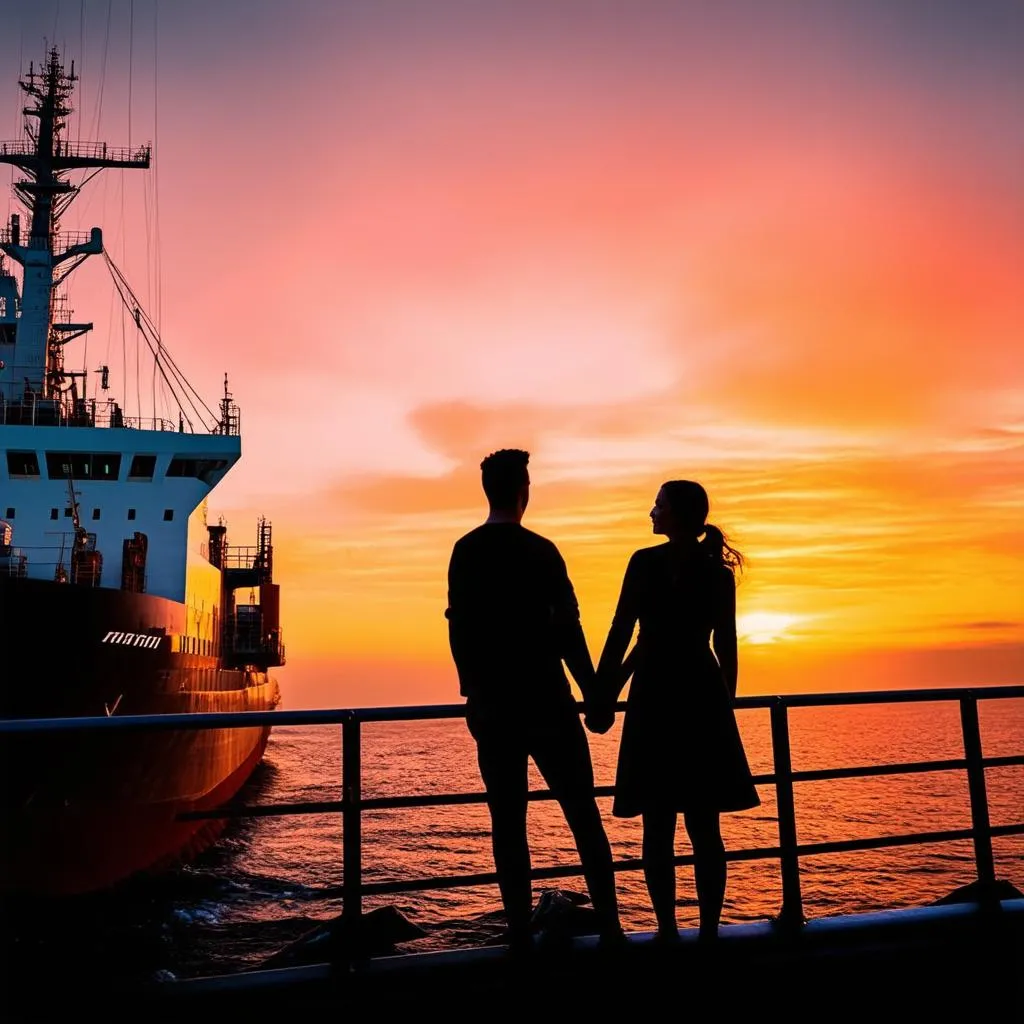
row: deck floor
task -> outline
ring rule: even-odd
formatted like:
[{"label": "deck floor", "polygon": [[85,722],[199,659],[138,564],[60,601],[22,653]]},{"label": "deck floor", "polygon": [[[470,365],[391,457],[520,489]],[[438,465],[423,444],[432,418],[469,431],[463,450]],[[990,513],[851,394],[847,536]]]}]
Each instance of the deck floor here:
[{"label": "deck floor", "polygon": [[920,1021],[1007,1022],[1024,1020],[1024,898],[988,904],[961,904],[814,920],[793,932],[770,922],[723,927],[720,940],[708,949],[697,944],[695,932],[682,931],[679,944],[662,948],[649,933],[631,933],[621,951],[601,951],[593,937],[576,937],[520,957],[496,947],[389,956],[160,984],[130,991],[99,989],[91,992],[43,993],[8,1020],[54,1020],[221,1021],[343,1021],[622,1021]]}]

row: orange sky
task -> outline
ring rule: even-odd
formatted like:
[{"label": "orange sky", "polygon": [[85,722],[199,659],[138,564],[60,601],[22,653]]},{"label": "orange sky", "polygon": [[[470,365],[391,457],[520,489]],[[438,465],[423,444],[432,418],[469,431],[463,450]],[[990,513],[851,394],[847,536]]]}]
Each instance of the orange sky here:
[{"label": "orange sky", "polygon": [[[106,3],[60,4],[50,0],[3,15],[12,30],[0,44],[5,138],[19,133],[17,69],[55,39],[84,74],[71,136],[154,143],[155,169],[147,174],[111,172],[88,185],[63,226],[99,225],[190,382],[214,405],[225,369],[242,412],[244,459],[210,500],[238,543],[249,543],[258,514],[272,519],[290,665],[280,674],[290,703],[367,704],[457,700],[442,614],[450,544],[484,516],[477,464],[495,446],[528,447],[534,486],[527,523],[561,545],[582,604],[585,630],[598,654],[629,552],[651,541],[647,511],[662,479],[699,478],[712,495],[712,515],[750,559],[740,587],[741,691],[1019,681],[1024,677],[1024,359],[1024,8],[1017,4],[563,2],[556,5],[449,2],[198,2],[152,5],[114,3],[107,37]],[[96,322],[87,359],[132,382],[134,326],[114,309],[101,262],[75,276],[68,294],[77,318]]]}]

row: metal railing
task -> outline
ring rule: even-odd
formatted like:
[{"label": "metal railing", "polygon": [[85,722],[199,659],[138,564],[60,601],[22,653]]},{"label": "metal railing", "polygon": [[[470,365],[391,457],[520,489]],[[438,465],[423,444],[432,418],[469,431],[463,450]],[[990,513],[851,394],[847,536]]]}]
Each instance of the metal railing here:
[{"label": "metal railing", "polygon": [[19,245],[24,248],[51,251],[55,253],[62,253],[75,246],[84,245],[92,240],[92,232],[84,230],[71,230],[51,231],[44,235],[31,236],[28,230],[6,228],[0,228],[0,244]]},{"label": "metal railing", "polygon": [[[97,406],[95,399],[83,400],[76,409],[57,399],[43,399],[32,393],[27,401],[11,402],[0,395],[0,425],[25,426],[89,427],[167,432],[185,432],[184,425],[161,417],[126,416],[120,407]],[[216,434],[217,430],[205,427],[199,432],[189,423],[188,433]]]},{"label": "metal railing", "polygon": [[[53,154],[56,158],[93,160],[98,159],[120,163],[143,164],[147,166],[151,158],[152,147],[150,143],[138,146],[113,146],[103,143],[57,139],[54,144]],[[38,155],[35,141],[19,139],[0,141],[0,156],[31,157]]]},{"label": "metal railing", "polygon": [[[774,771],[754,776],[756,786],[775,785],[777,800],[778,845],[728,850],[727,860],[778,859],[781,868],[782,900],[778,923],[797,928],[804,923],[800,861],[809,856],[934,843],[972,840],[978,882],[983,892],[993,890],[996,879],[992,838],[1024,834],[1024,821],[994,826],[990,822],[986,778],[987,769],[1024,765],[1024,753],[989,758],[983,755],[978,709],[981,701],[1024,698],[1024,686],[877,691],[738,697],[735,709],[768,709]],[[342,817],[343,884],[320,891],[325,898],[342,897],[344,920],[359,917],[366,896],[494,884],[498,877],[492,872],[371,882],[363,881],[362,812],[372,810],[486,803],[483,792],[362,798],[362,725],[372,723],[464,718],[464,704],[320,710],[210,713],[85,718],[0,720],[0,735],[62,732],[234,728],[285,726],[340,725],[342,737],[342,797],[336,800],[248,805],[230,804],[211,810],[182,813],[181,820],[221,819],[339,812]],[[972,827],[805,844],[798,842],[794,783],[937,771],[966,771]],[[959,758],[795,771],[791,761],[789,711],[796,708],[928,702],[958,702],[964,755]],[[533,880],[582,875],[582,867],[578,864],[532,869]],[[643,868],[640,859],[622,859],[614,862],[616,872]],[[548,790],[530,791],[530,800],[555,799]],[[596,786],[596,796],[612,796],[613,786]],[[693,855],[676,856],[676,865],[691,864]]]}]

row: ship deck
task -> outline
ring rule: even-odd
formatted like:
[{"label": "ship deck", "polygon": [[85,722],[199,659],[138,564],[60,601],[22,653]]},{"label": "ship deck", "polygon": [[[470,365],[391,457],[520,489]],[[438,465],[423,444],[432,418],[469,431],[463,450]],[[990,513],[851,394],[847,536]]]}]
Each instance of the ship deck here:
[{"label": "ship deck", "polygon": [[671,1021],[774,1020],[799,1021],[1003,1021],[1024,1019],[1024,899],[1011,898],[817,919],[790,930],[772,922],[723,926],[718,942],[709,948],[698,944],[694,931],[682,930],[676,946],[659,946],[650,933],[631,933],[620,950],[601,950],[593,936],[577,936],[559,945],[516,956],[500,946],[355,959],[118,989],[103,986],[36,1001],[33,1020],[131,1018],[150,1021],[536,1021],[561,1020]]}]

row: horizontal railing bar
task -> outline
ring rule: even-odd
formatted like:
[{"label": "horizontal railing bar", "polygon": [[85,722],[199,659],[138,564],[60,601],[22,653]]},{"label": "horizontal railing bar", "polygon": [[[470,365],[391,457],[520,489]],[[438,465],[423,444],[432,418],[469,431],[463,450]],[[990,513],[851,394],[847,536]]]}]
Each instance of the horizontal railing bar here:
[{"label": "horizontal railing bar", "polygon": [[274,710],[270,711],[208,712],[144,715],[121,715],[94,717],[39,719],[0,719],[0,734],[9,733],[81,732],[122,731],[198,730],[214,728],[245,728],[293,725],[339,725],[354,718],[355,714],[350,708],[325,710],[297,711]]},{"label": "horizontal railing bar", "polygon": [[[769,708],[780,703],[790,707],[832,706],[845,704],[908,703],[958,700],[966,696],[982,699],[1000,698],[1005,699],[1024,698],[1024,685],[1006,685],[1002,686],[933,688],[919,689],[864,691],[847,691],[832,693],[783,694],[736,697],[733,703],[736,709]],[[352,709],[364,722],[404,720],[413,717],[458,717],[452,711],[464,710],[464,705],[412,706],[386,708],[362,708]],[[619,701],[615,707],[620,711],[625,711],[626,701]],[[578,703],[579,710],[583,710],[583,703]]]},{"label": "horizontal railing bar", "polygon": [[[876,765],[867,765],[845,768],[814,769],[793,771],[790,776],[794,782],[810,782],[844,778],[910,774],[943,771],[965,770],[967,766],[966,758],[912,762],[900,762]],[[985,769],[1020,765],[1024,765],[1024,755],[982,757],[982,764]],[[774,775],[754,776],[755,783],[775,783]]]},{"label": "horizontal railing bar", "polygon": [[[348,806],[344,800],[330,800],[260,805],[238,805],[199,811],[183,812],[176,819],[183,821],[328,813],[342,811]],[[869,777],[960,770],[966,769],[966,760],[962,758],[941,761],[905,762],[886,765],[874,765],[837,769],[824,769],[792,772],[793,782],[810,782],[844,778]],[[457,794],[429,794],[398,797],[364,798],[360,804],[361,810],[404,809],[438,806],[481,804],[487,802],[485,793],[461,793]],[[1024,755],[983,758],[985,768],[1024,765]],[[531,802],[556,799],[550,792],[534,790],[527,795]],[[753,776],[754,785],[772,785],[776,782],[774,773]],[[614,797],[614,786],[595,786],[594,791],[596,797]]]},{"label": "horizontal railing bar", "polygon": [[293,815],[316,814],[343,811],[348,806],[344,800],[305,802],[231,806],[179,813],[174,818],[178,821],[220,820],[253,817],[255,818]]},{"label": "horizontal railing bar", "polygon": [[954,759],[857,766],[853,767],[803,770],[794,771],[790,774],[793,782],[811,782],[847,778],[920,773],[938,771],[964,770],[967,763],[965,758]]},{"label": "horizontal railing bar", "polygon": [[734,702],[735,708],[752,707],[767,707],[779,702],[790,708],[800,707],[831,706],[848,704],[907,703],[945,701],[956,701],[968,696],[978,699],[1002,698],[1011,699],[1024,697],[1024,685],[1009,685],[1005,686],[961,687],[896,690],[862,691],[847,691],[832,693],[782,694],[769,697],[738,697]]},{"label": "horizontal railing bar", "polygon": [[982,757],[982,764],[986,768],[1017,766],[1024,765],[1024,755],[1010,755],[1004,756]]},{"label": "horizontal railing bar", "polygon": [[[362,887],[363,895],[378,895],[420,891],[431,889],[448,889],[493,884],[497,883],[497,874],[492,872],[424,879],[399,880],[382,882],[365,882]],[[583,873],[580,864],[569,865],[534,868],[531,872],[531,877],[534,881],[578,876]],[[614,871],[638,870],[641,866],[639,858],[613,862]],[[343,891],[341,886],[321,889],[324,898],[340,897]]]},{"label": "horizontal railing bar", "polygon": [[[335,725],[354,720],[362,722],[387,722],[462,718],[465,714],[465,704],[329,709],[221,712],[0,720],[0,734],[73,731],[234,728]],[[790,694],[736,698],[735,707],[740,710],[772,707],[780,704],[789,707],[805,707],[879,703],[909,703],[959,700],[967,696],[979,700],[1024,698],[1024,685],[986,687],[844,692],[829,694]],[[624,711],[627,703],[619,702],[616,710]],[[582,702],[577,703],[578,710],[583,711]]]},{"label": "horizontal railing bar", "polygon": [[1024,823],[1015,823],[1013,824],[1007,824],[996,826],[990,826],[989,830],[992,836],[1004,836],[1024,834]]},{"label": "horizontal railing bar", "polygon": [[[243,805],[180,813],[176,820],[195,820],[269,816],[293,814],[325,813],[342,811],[350,805],[342,799],[325,801],[288,804],[284,803],[261,805]],[[468,793],[366,798],[359,802],[360,811],[476,804],[486,803],[486,793]],[[550,791],[530,791],[527,799],[540,801],[557,799]],[[613,796],[614,786],[595,787],[595,796]]]},{"label": "horizontal railing bar", "polygon": [[[844,778],[910,774],[943,771],[964,770],[967,766],[966,758],[912,762],[900,762],[877,765],[867,765],[855,767],[805,770],[793,771],[790,776],[794,782],[810,782]],[[982,766],[987,769],[992,768],[1024,765],[1024,755],[982,757]],[[774,774],[754,777],[755,784],[775,782]]]},{"label": "horizontal railing bar", "polygon": [[[969,840],[973,838],[973,831],[970,827],[962,829],[915,833],[892,836],[807,844],[801,844],[798,848],[799,856],[804,857],[832,853],[854,852],[865,850],[911,845],[922,845],[930,843]],[[1024,822],[998,827],[999,834],[1003,835],[1024,834]],[[993,827],[992,832],[996,833],[997,829]]]},{"label": "horizontal railing bar", "polygon": [[[363,810],[397,809],[421,807],[435,805],[486,803],[486,793],[445,794],[440,797],[426,794],[406,797],[380,797],[364,798],[361,804]],[[533,801],[553,800],[557,798],[550,791],[528,791],[528,800]],[[601,787],[611,795],[614,787]],[[595,786],[595,795],[606,795],[599,792]]]},{"label": "horizontal railing bar", "polygon": [[[419,891],[437,888],[455,888],[497,883],[497,875],[493,872],[443,877],[439,879],[414,879],[364,883],[363,890],[366,895],[375,895]],[[578,876],[583,873],[581,864],[575,864],[534,868],[531,872],[531,877],[534,881]],[[726,860],[745,860],[766,859],[779,856],[780,850],[777,846],[726,851]],[[642,870],[642,860],[637,857],[612,861],[615,873]],[[693,854],[686,854],[674,857],[674,864],[682,866],[693,864]],[[322,890],[323,894],[341,895],[341,886]]]},{"label": "horizontal railing bar", "polygon": [[[970,829],[942,831],[799,845],[796,850],[799,857],[915,845],[937,842],[969,840],[972,834]],[[385,895],[439,889],[449,889],[497,883],[497,875],[492,872],[429,878],[363,883],[362,890],[364,895]],[[778,858],[782,852],[779,846],[726,850],[726,859],[730,861],[748,861]],[[582,874],[582,867],[578,864],[537,868],[530,873],[533,880],[543,880],[578,876]],[[612,866],[616,873],[643,869],[642,861],[637,858],[616,860]],[[992,827],[992,835],[1007,835],[1024,834],[1024,822],[1016,824]],[[322,888],[318,893],[324,900],[342,896],[342,886]],[[675,866],[685,866],[693,864],[693,854],[685,854],[674,857]]]}]

